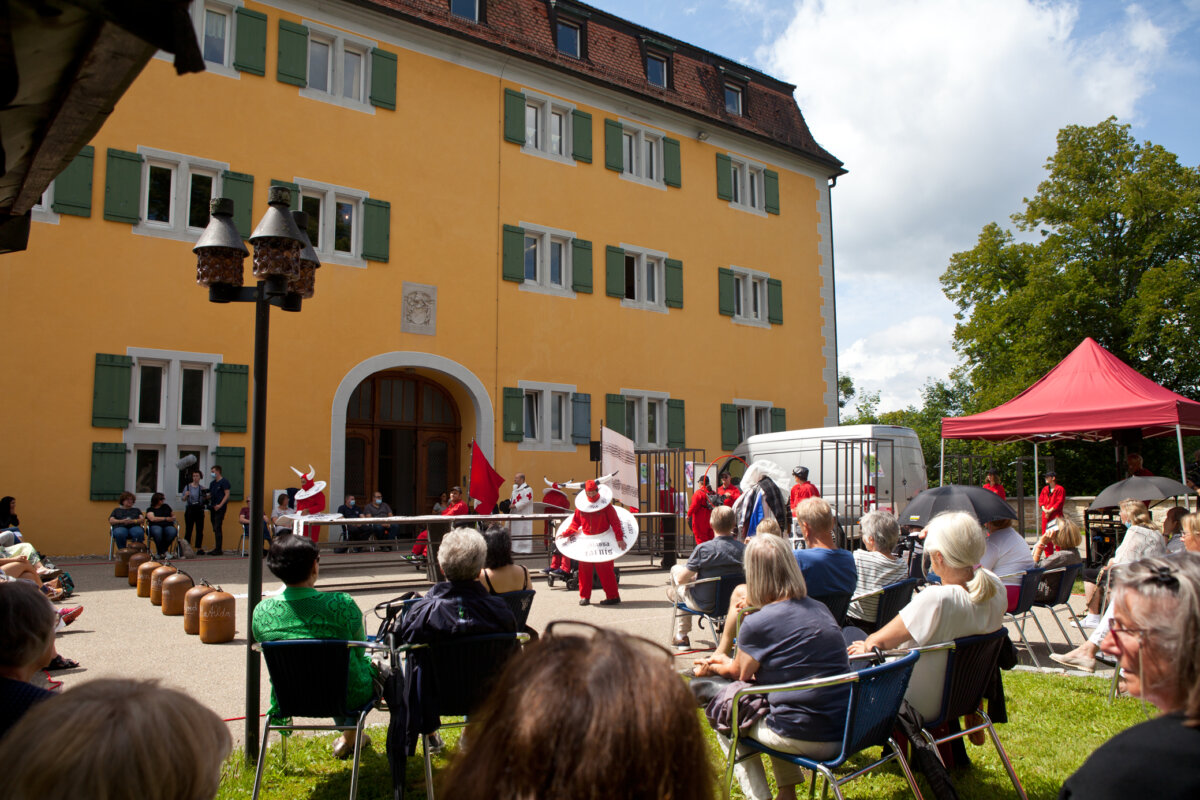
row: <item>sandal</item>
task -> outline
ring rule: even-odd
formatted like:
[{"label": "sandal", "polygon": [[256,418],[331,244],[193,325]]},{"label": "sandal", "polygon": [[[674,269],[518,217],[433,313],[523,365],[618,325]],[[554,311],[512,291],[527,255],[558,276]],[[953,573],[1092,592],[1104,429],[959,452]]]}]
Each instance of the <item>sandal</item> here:
[{"label": "sandal", "polygon": [[61,655],[56,655],[46,667],[46,671],[54,671],[74,669],[80,666],[79,662],[72,659],[66,658]]}]

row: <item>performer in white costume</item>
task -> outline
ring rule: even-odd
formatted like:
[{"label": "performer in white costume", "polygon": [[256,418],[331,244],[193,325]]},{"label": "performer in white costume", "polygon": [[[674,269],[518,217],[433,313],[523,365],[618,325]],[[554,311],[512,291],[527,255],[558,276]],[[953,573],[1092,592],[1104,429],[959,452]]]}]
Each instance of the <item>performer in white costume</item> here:
[{"label": "performer in white costume", "polygon": [[[526,477],[524,473],[517,473],[514,477],[514,486],[511,496],[509,513],[515,515],[531,514],[533,506],[533,493],[531,488],[526,482]],[[532,537],[533,525],[531,520],[514,520],[509,525],[512,541],[512,552],[519,554],[527,554],[532,552]]]}]

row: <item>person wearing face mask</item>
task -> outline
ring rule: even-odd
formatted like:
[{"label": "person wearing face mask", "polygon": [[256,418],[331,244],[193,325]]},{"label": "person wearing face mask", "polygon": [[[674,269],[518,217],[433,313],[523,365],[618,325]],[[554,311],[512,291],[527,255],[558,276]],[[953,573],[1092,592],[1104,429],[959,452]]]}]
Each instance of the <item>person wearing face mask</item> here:
[{"label": "person wearing face mask", "polygon": [[[361,517],[380,518],[393,516],[393,512],[389,505],[383,501],[381,491],[376,490],[373,495],[372,501],[362,508]],[[377,540],[391,539],[395,537],[395,531],[398,526],[364,525],[355,527],[361,527],[363,539],[373,537]],[[391,550],[390,547],[381,549]]]},{"label": "person wearing face mask", "polygon": [[[584,485],[584,490],[575,497],[576,509],[570,522],[559,534],[560,538],[574,534],[597,535],[612,529],[619,544],[623,544],[624,540],[621,522],[612,503],[613,494],[610,488],[590,479]],[[589,605],[592,591],[592,572],[594,566],[607,597],[599,605],[613,605],[621,603],[612,561],[594,563],[580,561],[579,579],[580,605]]]},{"label": "person wearing face mask", "polygon": [[[357,519],[363,515],[362,509],[357,506],[355,495],[347,495],[344,504],[338,507],[337,513],[346,519]],[[367,537],[366,525],[342,525],[342,540],[359,541]],[[362,552],[362,547],[356,547],[353,552]],[[345,552],[344,548],[339,549],[335,548],[335,552]]]},{"label": "person wearing face mask", "polygon": [[[210,520],[214,536],[214,547],[208,551],[208,556],[222,556],[223,535],[222,528],[230,493],[231,483],[223,477],[222,468],[218,465],[214,465],[211,470],[209,490]],[[197,549],[197,554],[203,554],[202,550]],[[198,536],[197,546],[200,544]]]}]

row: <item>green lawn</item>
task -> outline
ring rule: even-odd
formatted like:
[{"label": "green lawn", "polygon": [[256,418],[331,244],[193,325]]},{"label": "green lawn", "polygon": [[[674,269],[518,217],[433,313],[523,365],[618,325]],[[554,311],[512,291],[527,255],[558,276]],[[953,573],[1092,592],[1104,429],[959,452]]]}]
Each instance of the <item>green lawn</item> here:
[{"label": "green lawn", "polygon": [[[1096,678],[1078,678],[1010,671],[1004,675],[1010,722],[997,729],[1030,798],[1055,798],[1064,779],[1099,745],[1118,732],[1145,718],[1139,701],[1123,697],[1111,706],[1107,703],[1108,680]],[[289,741],[287,767],[282,766],[277,744],[269,752],[262,797],[330,799],[349,796],[349,763],[335,760],[330,751],[333,735],[296,736]],[[988,744],[982,747],[967,746],[974,764],[952,773],[960,795],[971,800],[1013,797],[1013,788],[993,748]],[[385,728],[371,729],[372,747],[363,756],[358,797],[364,800],[391,797],[391,782],[384,750]],[[851,783],[846,789],[848,797],[897,799],[911,796],[899,768],[890,766]],[[218,799],[249,798],[253,784],[253,771],[245,768],[242,752],[235,752],[227,763]],[[423,764],[418,755],[407,764],[409,796],[424,796]],[[724,760],[707,725],[715,782],[724,768]],[[453,752],[459,728],[446,733],[447,755]],[[445,766],[446,760],[435,756],[435,771]],[[733,797],[742,797],[735,784]]]}]

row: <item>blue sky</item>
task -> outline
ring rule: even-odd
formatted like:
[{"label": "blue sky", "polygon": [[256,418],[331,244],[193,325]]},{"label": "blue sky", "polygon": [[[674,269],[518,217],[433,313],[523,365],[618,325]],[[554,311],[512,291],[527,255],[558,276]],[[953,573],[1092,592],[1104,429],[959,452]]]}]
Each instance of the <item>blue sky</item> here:
[{"label": "blue sky", "polygon": [[1093,125],[1111,115],[1132,125],[1134,137],[1166,147],[1191,167],[1200,161],[1200,0],[1164,0],[1136,3],[1107,0],[739,0],[591,0],[596,7],[754,67],[796,85],[796,98],[817,141],[844,161],[849,171],[833,192],[840,370],[850,374],[858,387],[882,392],[882,410],[918,403],[920,387],[930,378],[943,378],[958,361],[951,345],[954,309],[942,294],[938,279],[953,253],[972,248],[982,227],[993,220],[1005,225],[1044,176],[1044,160],[1053,153],[1056,131],[1068,124]]}]

